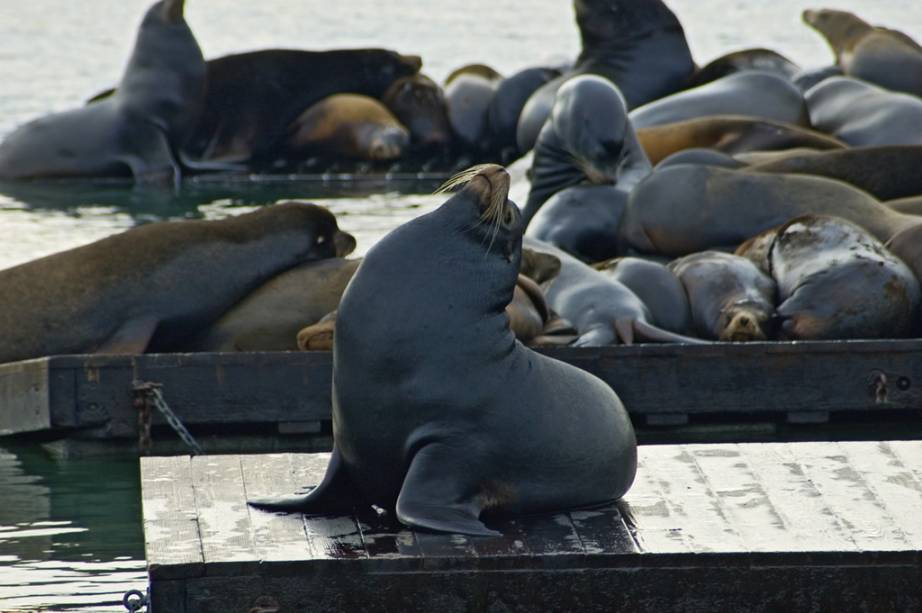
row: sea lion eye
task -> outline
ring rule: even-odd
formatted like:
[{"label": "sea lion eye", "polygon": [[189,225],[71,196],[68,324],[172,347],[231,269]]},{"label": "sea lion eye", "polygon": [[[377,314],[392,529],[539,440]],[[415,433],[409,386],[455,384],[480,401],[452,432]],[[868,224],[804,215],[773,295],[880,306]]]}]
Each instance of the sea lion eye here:
[{"label": "sea lion eye", "polygon": [[324,244],[326,241],[326,236],[322,235],[320,235],[316,238],[316,242],[319,246],[320,245]]}]

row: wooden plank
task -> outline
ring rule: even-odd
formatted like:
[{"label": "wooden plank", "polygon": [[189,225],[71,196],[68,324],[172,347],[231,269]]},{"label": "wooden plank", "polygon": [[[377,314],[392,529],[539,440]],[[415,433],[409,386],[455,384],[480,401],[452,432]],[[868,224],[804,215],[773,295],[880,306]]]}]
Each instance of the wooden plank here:
[{"label": "wooden plank", "polygon": [[42,360],[32,360],[30,361],[0,365],[0,436],[46,430],[52,427],[49,401],[47,361]]},{"label": "wooden plank", "polygon": [[145,556],[151,577],[164,578],[182,578],[201,575],[205,569],[193,487],[190,460],[188,456],[161,458],[142,458],[140,463],[143,525],[145,540]]},{"label": "wooden plank", "polygon": [[598,509],[575,511],[570,512],[570,516],[584,550],[588,554],[631,554],[640,552],[617,505],[612,505]]},{"label": "wooden plank", "polygon": [[677,527],[676,512],[660,488],[655,475],[655,462],[648,461],[653,446],[639,448],[637,473],[634,482],[620,507],[639,550],[645,553],[692,553],[693,549],[687,541],[682,530]]}]

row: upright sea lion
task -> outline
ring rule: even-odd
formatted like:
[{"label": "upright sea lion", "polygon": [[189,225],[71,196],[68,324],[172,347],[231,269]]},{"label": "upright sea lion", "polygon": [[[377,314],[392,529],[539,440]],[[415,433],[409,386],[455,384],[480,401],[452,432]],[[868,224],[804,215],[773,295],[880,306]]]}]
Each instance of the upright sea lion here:
[{"label": "upright sea lion", "polygon": [[597,264],[593,267],[618,282],[622,283],[637,295],[651,312],[655,324],[667,330],[681,334],[688,334],[691,329],[692,318],[687,293],[681,282],[672,271],[664,264],[647,259],[635,257],[619,257]]},{"label": "upright sea lion", "polygon": [[488,149],[487,114],[491,102],[494,96],[498,82],[477,74],[463,73],[446,85],[445,95],[449,121],[457,141],[466,147],[476,149]]},{"label": "upright sea lion", "polygon": [[168,351],[216,320],[221,314],[275,274],[305,261],[345,255],[355,247],[354,238],[338,229],[334,215],[320,206],[289,202],[223,220],[191,220],[147,224],[78,248],[68,250],[0,271],[0,363],[66,353],[140,353],[146,349]]},{"label": "upright sea lion", "polygon": [[765,163],[750,166],[748,170],[761,172],[788,173],[822,176],[843,181],[870,193],[880,201],[922,195],[922,145],[860,147],[836,151],[791,154]]},{"label": "upright sea lion", "polygon": [[844,143],[824,134],[802,127],[781,122],[744,116],[725,115],[694,118],[677,122],[637,129],[637,137],[653,165],[680,150],[696,147],[710,148],[729,154],[734,154],[752,151],[767,151],[806,147],[823,150],[845,148]]},{"label": "upright sea lion", "polygon": [[805,216],[790,221],[779,230],[771,248],[769,258],[772,274],[778,285],[780,303],[777,308],[781,337],[793,340],[814,340],[868,338],[899,338],[908,336],[919,322],[920,289],[919,282],[905,263],[884,248],[883,244],[856,225],[835,217]]},{"label": "upright sea lion", "polygon": [[816,129],[830,134],[852,146],[893,145],[922,145],[922,132],[917,127],[922,124],[922,99],[912,95],[892,92],[856,79],[845,77],[832,77],[821,82],[805,94],[811,122]]},{"label": "upright sea lion", "polygon": [[698,69],[690,78],[687,87],[696,87],[742,71],[758,70],[775,74],[790,79],[800,71],[800,67],[795,64],[788,58],[772,50],[763,48],[751,48],[728,53],[713,60],[703,67]]},{"label": "upright sea lion", "polygon": [[537,90],[527,102],[521,114],[517,130],[517,141],[521,153],[531,149],[553,106],[556,93],[565,80],[577,75],[596,74],[616,84],[625,99],[629,110],[675,92],[682,88],[695,68],[682,26],[672,11],[660,0],[574,0],[576,19],[581,34],[581,52],[572,70]]},{"label": "upright sea lion", "polygon": [[674,94],[634,109],[629,115],[636,129],[666,124],[697,118],[724,115],[745,116],[803,126],[809,126],[809,118],[803,95],[788,79],[774,74],[758,71],[746,71],[736,73],[701,86]]},{"label": "upright sea lion", "polygon": [[715,251],[706,251],[689,255],[671,262],[668,266],[680,280],[687,293],[695,328],[699,336],[727,342],[761,341],[769,338],[777,290],[774,280],[749,260],[743,257]]},{"label": "upright sea lion", "polygon": [[[541,513],[609,502],[622,497],[633,481],[636,465],[636,443],[629,417],[612,389],[593,375],[528,349],[514,339],[505,312],[518,277],[522,227],[516,206],[506,199],[510,178],[500,166],[477,167],[462,178],[468,184],[437,210],[401,226],[376,244],[368,253],[342,299],[336,324],[333,375],[333,456],[322,483],[305,496],[250,502],[260,508],[318,513],[342,512],[356,505],[374,505],[396,512],[397,519],[411,528],[495,537],[480,519],[481,512]],[[400,318],[382,317],[374,305],[385,303]]]},{"label": "upright sea lion", "polygon": [[563,189],[587,182],[597,184],[614,184],[626,193],[653,169],[639,142],[627,114],[625,103],[617,88],[604,78],[588,75],[573,78],[560,88],[551,117],[542,130],[535,147],[531,173],[531,189],[523,213],[526,226],[547,198]]},{"label": "upright sea lion", "polygon": [[494,146],[501,156],[512,158],[525,153],[518,148],[516,134],[519,118],[527,101],[536,90],[561,75],[559,70],[547,67],[536,67],[522,70],[500,81],[491,100],[487,113],[487,126]]},{"label": "upright sea lion", "polygon": [[642,253],[679,256],[710,249],[733,250],[742,243],[763,231],[785,223],[795,217],[806,214],[838,215],[863,227],[881,240],[886,240],[897,232],[918,222],[913,217],[894,212],[866,193],[842,182],[814,176],[761,173],[731,170],[711,166],[677,165],[655,171],[637,186],[630,195],[619,231],[619,241]]},{"label": "upright sea lion", "polygon": [[62,177],[131,176],[138,182],[178,183],[182,173],[175,152],[188,138],[202,111],[205,87],[205,63],[200,49],[183,16],[184,0],[160,0],[147,11],[139,28],[133,51],[116,93],[108,98],[89,106],[54,114],[31,121],[8,135],[0,146],[0,179],[36,179]]},{"label": "upright sea lion", "polygon": [[411,134],[384,105],[370,97],[351,94],[336,94],[313,104],[298,117],[290,127],[285,149],[290,152],[332,158],[348,158],[360,160],[393,160],[402,157],[409,147]]},{"label": "upright sea lion", "polygon": [[447,107],[443,91],[437,84],[422,73],[398,79],[386,90],[381,99],[385,105],[410,132],[412,146],[416,149],[427,150],[448,146],[452,140],[451,126],[448,117]]},{"label": "upright sea lion", "polygon": [[380,98],[395,80],[417,73],[422,63],[418,56],[405,56],[385,49],[357,49],[316,52],[295,50],[271,49],[225,56],[207,62],[208,85],[204,111],[187,149],[188,156],[195,159],[255,162],[265,161],[279,155],[293,121],[309,106],[335,93],[351,93]]}]

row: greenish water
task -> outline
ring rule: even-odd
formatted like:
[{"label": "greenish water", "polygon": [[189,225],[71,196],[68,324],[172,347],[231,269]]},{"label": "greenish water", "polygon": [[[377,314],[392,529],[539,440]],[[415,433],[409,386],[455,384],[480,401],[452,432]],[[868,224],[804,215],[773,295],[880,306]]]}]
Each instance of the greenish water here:
[{"label": "greenish water", "polygon": [[[121,611],[120,598],[124,590],[145,586],[136,459],[52,459],[34,445],[0,446],[0,611]],[[426,71],[438,80],[463,63],[485,62],[504,72],[574,56],[579,46],[568,0],[389,2],[366,0],[332,3],[309,0],[262,0],[256,1],[188,0],[188,19],[207,57],[266,47],[322,48],[380,46],[423,55]],[[86,243],[139,224],[162,219],[220,218],[284,199],[310,199],[330,207],[340,218],[340,226],[357,236],[359,255],[387,231],[438,204],[435,197],[402,195],[396,186],[371,186],[347,193],[337,185],[278,181],[255,184],[187,184],[178,192],[136,188],[123,184],[74,182],[33,185],[0,184],[0,269]],[[32,0],[28,2],[0,1],[0,81],[5,85],[0,101],[0,138],[18,125],[41,114],[73,107],[117,81],[147,0]],[[701,64],[722,53],[744,47],[769,46],[807,67],[828,64],[832,58],[819,37],[798,22],[801,9],[815,6],[806,0],[666,0],[684,23],[695,56]],[[916,0],[830,0],[820,4],[856,11],[872,22],[896,27],[922,40],[922,4]],[[403,186],[401,191],[428,190],[430,186]]]}]

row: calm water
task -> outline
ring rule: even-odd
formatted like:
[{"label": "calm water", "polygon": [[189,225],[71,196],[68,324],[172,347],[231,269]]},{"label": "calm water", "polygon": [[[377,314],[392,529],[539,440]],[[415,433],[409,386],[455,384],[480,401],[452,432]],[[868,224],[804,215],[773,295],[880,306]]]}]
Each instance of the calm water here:
[{"label": "calm water", "polygon": [[[121,611],[120,594],[145,585],[135,461],[51,460],[35,447],[0,447],[0,611],[50,610]],[[335,3],[312,0],[260,0],[256,2],[188,0],[187,17],[207,57],[266,47],[316,48],[379,46],[424,56],[425,71],[438,80],[460,64],[483,61],[504,72],[576,55],[579,43],[568,0],[383,2],[379,0],[351,0]],[[318,200],[312,186],[275,184],[257,187],[187,187],[179,194],[83,183],[25,188],[0,184],[0,269],[85,243],[147,221],[166,218],[200,217],[215,218],[241,213],[270,201],[310,197],[330,207],[340,218],[341,226],[357,236],[360,254],[387,230],[435,206],[433,197],[387,194]],[[36,115],[72,107],[118,80],[147,0],[28,0],[0,0],[0,136]],[[799,23],[800,10],[818,5],[801,0],[667,0],[683,21],[698,63],[742,47],[769,46],[805,66],[828,64],[832,58],[818,35]],[[872,22],[898,28],[922,40],[922,4],[916,0],[830,0],[819,5],[856,11]]]}]

